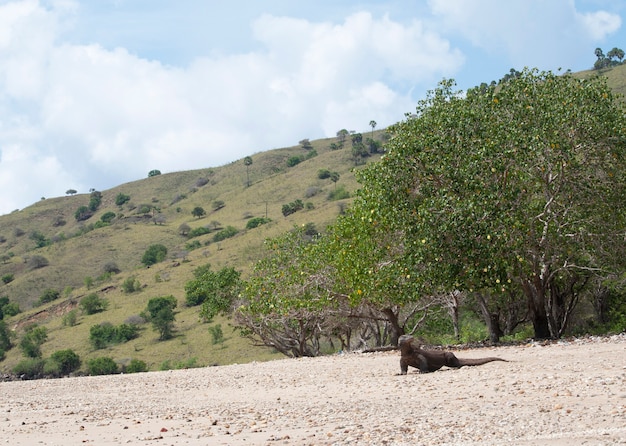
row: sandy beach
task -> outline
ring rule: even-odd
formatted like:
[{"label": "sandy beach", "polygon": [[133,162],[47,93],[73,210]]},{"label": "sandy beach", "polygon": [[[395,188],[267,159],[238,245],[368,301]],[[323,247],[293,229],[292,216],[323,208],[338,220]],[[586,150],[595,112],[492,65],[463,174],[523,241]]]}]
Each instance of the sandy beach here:
[{"label": "sandy beach", "polygon": [[497,356],[510,361],[421,374],[412,368],[406,376],[399,375],[399,352],[359,353],[163,372],[0,383],[0,442],[13,446],[62,445],[451,445],[605,445],[626,444],[626,334],[614,336],[564,340],[552,343],[529,343],[524,345],[454,351],[459,358]]}]

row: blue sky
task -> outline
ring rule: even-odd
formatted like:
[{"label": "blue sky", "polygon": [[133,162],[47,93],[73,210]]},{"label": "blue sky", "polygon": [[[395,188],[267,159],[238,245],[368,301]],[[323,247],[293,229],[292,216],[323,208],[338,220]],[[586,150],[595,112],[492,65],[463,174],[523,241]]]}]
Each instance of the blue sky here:
[{"label": "blue sky", "polygon": [[442,78],[454,78],[462,89],[501,78],[511,68],[536,67],[543,70],[581,70],[593,67],[595,47],[607,52],[614,47],[626,49],[626,0],[400,0],[354,1],[234,0],[229,2],[206,0],[0,0],[0,215],[25,207],[44,197],[62,196],[70,188],[86,194],[91,188],[102,190],[145,177],[152,168],[166,172],[219,166],[265,150],[293,145],[302,139],[334,136],[339,129],[367,131],[372,119],[382,128],[402,119]]}]

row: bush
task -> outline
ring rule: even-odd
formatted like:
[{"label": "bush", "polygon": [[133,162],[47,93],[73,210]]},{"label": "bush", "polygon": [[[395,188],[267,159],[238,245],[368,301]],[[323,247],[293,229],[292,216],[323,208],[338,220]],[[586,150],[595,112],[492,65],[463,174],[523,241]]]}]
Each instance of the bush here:
[{"label": "bush", "polygon": [[227,227],[220,231],[216,233],[213,237],[213,241],[216,242],[222,241],[228,238],[230,238],[234,236],[239,232],[235,227],[231,226],[227,226]]},{"label": "bush", "polygon": [[80,307],[83,313],[87,315],[91,315],[106,310],[108,303],[106,299],[99,297],[96,293],[92,293],[85,297],[80,301]]},{"label": "bush", "polygon": [[77,311],[75,310],[71,310],[63,316],[62,323],[64,326],[68,326],[71,327],[76,325],[77,321]]},{"label": "bush", "polygon": [[224,342],[225,341],[221,324],[217,324],[209,327],[209,331],[211,335],[212,339],[212,344],[214,345],[219,344],[223,344]]},{"label": "bush", "polygon": [[135,373],[146,372],[148,371],[147,364],[143,361],[136,359],[132,359],[129,364],[128,366],[127,366],[123,369],[125,373]]},{"label": "bush", "polygon": [[209,228],[205,227],[197,227],[199,228],[195,228],[188,232],[188,237],[191,238],[201,236],[210,233],[211,231]]},{"label": "bush", "polygon": [[148,174],[148,177],[152,177],[156,176],[161,175],[161,171],[157,169],[153,169],[155,170],[151,170]]},{"label": "bush", "polygon": [[4,274],[1,279],[4,284],[7,284],[13,281],[14,279],[14,274]]},{"label": "bush", "polygon": [[84,221],[92,217],[93,215],[93,211],[91,211],[89,207],[83,205],[78,208],[75,213],[74,216],[77,221]]},{"label": "bush", "polygon": [[326,169],[319,169],[317,175],[319,179],[325,179],[330,178],[331,174],[330,170]]},{"label": "bush", "polygon": [[331,202],[332,201],[349,198],[350,196],[349,192],[345,190],[344,186],[340,186],[335,189],[329,193],[328,198]]},{"label": "bush", "polygon": [[10,302],[5,305],[3,305],[0,309],[0,319],[1,319],[5,316],[14,316],[21,312],[19,305],[17,302]]},{"label": "bush", "polygon": [[120,268],[118,266],[115,262],[111,261],[112,262],[108,262],[104,265],[103,269],[105,273],[116,274],[121,272]]},{"label": "bush", "polygon": [[136,276],[131,276],[127,278],[126,278],[122,284],[122,290],[127,293],[132,293],[140,290],[141,288],[141,283],[137,280]]},{"label": "bush", "polygon": [[137,325],[122,324],[118,326],[115,326],[108,322],[105,322],[101,324],[92,326],[90,329],[90,336],[89,340],[92,346],[96,349],[102,349],[110,345],[127,342],[137,337],[139,329]]},{"label": "bush", "polygon": [[110,211],[107,212],[101,216],[100,220],[105,223],[110,223],[114,218],[115,220],[116,215],[114,212]]},{"label": "bush", "polygon": [[29,238],[35,242],[36,248],[41,248],[50,245],[51,243],[45,236],[44,234],[39,231],[35,230],[30,234]]},{"label": "bush", "polygon": [[119,372],[117,363],[112,358],[108,357],[99,357],[87,361],[87,373],[90,375],[102,375],[115,374]]},{"label": "bush", "polygon": [[66,350],[61,350],[54,352],[46,363],[51,362],[56,364],[58,371],[58,376],[67,375],[78,369],[81,364],[80,356],[70,349]]},{"label": "bush", "polygon": [[149,247],[144,254],[141,261],[145,266],[150,266],[154,264],[158,263],[162,261],[166,258],[167,254],[167,249],[164,245],[160,244],[154,244]]},{"label": "bush", "polygon": [[13,345],[11,341],[14,334],[3,320],[0,320],[0,350],[5,352],[11,349]]},{"label": "bush", "polygon": [[119,206],[121,206],[130,201],[131,196],[121,193],[120,193],[116,196],[115,200],[115,204]]},{"label": "bush", "polygon": [[287,166],[289,167],[293,167],[297,165],[302,162],[302,157],[298,156],[291,156],[287,161]]},{"label": "bush", "polygon": [[282,213],[285,217],[294,213],[304,208],[304,203],[299,199],[293,202],[286,204],[282,206]]},{"label": "bush", "polygon": [[43,256],[39,255],[33,255],[28,261],[28,266],[30,270],[42,268],[49,265],[49,263],[48,259]]},{"label": "bush", "polygon": [[29,358],[21,361],[13,368],[13,374],[23,379],[32,379],[41,378],[43,375],[44,361],[39,358]]},{"label": "bush", "polygon": [[250,219],[246,224],[246,229],[253,229],[264,224],[268,223],[272,220],[271,219],[264,217],[257,217]]},{"label": "bush", "polygon": [[46,289],[43,294],[39,297],[39,304],[43,304],[54,301],[60,297],[60,292],[52,289]]},{"label": "bush", "polygon": [[20,342],[20,348],[24,356],[32,358],[40,358],[42,354],[41,350],[41,346],[47,339],[47,329],[34,324],[26,328],[25,332]]}]

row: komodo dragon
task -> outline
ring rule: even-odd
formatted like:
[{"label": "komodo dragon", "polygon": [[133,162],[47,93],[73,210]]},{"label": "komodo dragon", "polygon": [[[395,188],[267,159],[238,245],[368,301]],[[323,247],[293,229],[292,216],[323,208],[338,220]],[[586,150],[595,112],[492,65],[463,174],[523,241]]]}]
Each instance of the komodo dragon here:
[{"label": "komodo dragon", "polygon": [[399,339],[398,346],[401,351],[401,357],[400,362],[402,375],[406,375],[409,366],[419,369],[420,373],[425,373],[434,372],[444,366],[452,368],[459,368],[463,366],[473,366],[485,364],[494,361],[500,361],[509,362],[501,358],[493,357],[474,359],[461,359],[456,357],[452,352],[438,351],[429,351],[421,349],[420,346],[413,343],[414,339],[411,335],[402,335]]}]

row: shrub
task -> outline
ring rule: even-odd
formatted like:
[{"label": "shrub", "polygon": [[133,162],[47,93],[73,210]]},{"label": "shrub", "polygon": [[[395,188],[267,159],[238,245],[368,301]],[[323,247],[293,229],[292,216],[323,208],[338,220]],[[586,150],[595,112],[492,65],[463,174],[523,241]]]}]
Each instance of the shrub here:
[{"label": "shrub", "polygon": [[3,305],[0,309],[0,319],[5,316],[14,316],[21,312],[19,305],[17,302],[10,302],[5,305]]},{"label": "shrub", "polygon": [[46,289],[43,294],[39,297],[39,304],[43,304],[54,301],[60,297],[60,292],[56,290],[50,289]]},{"label": "shrub", "polygon": [[161,175],[161,171],[157,169],[153,169],[155,170],[151,170],[148,174],[148,177],[152,177],[156,176]]},{"label": "shrub", "polygon": [[135,373],[146,372],[148,371],[147,364],[143,361],[136,359],[132,359],[128,365],[123,369],[125,373]]},{"label": "shrub", "polygon": [[349,192],[345,190],[344,186],[340,186],[335,189],[329,193],[328,198],[331,202],[332,201],[349,198],[350,196]]},{"label": "shrub", "polygon": [[140,214],[146,214],[150,213],[153,208],[153,206],[148,204],[141,204],[138,206],[137,213]]},{"label": "shrub", "polygon": [[119,372],[117,363],[112,358],[108,357],[97,357],[99,358],[94,358],[87,361],[87,373],[90,375],[102,375],[115,374]]},{"label": "shrub", "polygon": [[201,236],[210,233],[211,231],[209,228],[205,227],[197,227],[199,228],[195,228],[190,231],[189,230],[188,237],[191,238]]},{"label": "shrub", "polygon": [[208,184],[209,180],[207,178],[203,177],[202,177],[198,179],[195,184],[196,187],[201,187],[207,184]]},{"label": "shrub", "polygon": [[11,349],[13,345],[11,341],[14,334],[3,320],[0,320],[0,350],[5,351],[5,352]]},{"label": "shrub", "polygon": [[250,219],[246,224],[246,229],[252,229],[262,225],[270,222],[272,220],[271,219],[264,217],[257,217]]},{"label": "shrub", "polygon": [[44,361],[40,358],[28,358],[19,362],[12,370],[15,375],[23,379],[32,379],[41,378],[43,375]]},{"label": "shrub", "polygon": [[1,279],[4,284],[7,284],[13,281],[14,279],[14,274],[10,274],[10,273],[8,274],[4,274]]},{"label": "shrub", "polygon": [[118,266],[115,262],[111,261],[106,263],[103,268],[104,272],[107,273],[116,274],[121,272],[120,268]]},{"label": "shrub", "polygon": [[128,276],[130,277],[126,278],[122,284],[122,290],[127,293],[132,293],[140,290],[141,288],[141,284],[138,279],[134,276]]},{"label": "shrub", "polygon": [[63,316],[62,320],[62,324],[65,326],[69,326],[70,327],[75,326],[77,322],[77,311],[75,310],[71,310]]},{"label": "shrub", "polygon": [[310,198],[316,195],[320,192],[320,188],[315,186],[312,186],[307,188],[304,195],[305,195],[305,198]]},{"label": "shrub", "polygon": [[90,197],[90,199],[88,207],[90,211],[95,212],[99,207],[101,203],[102,199],[102,193],[98,191],[92,191]]},{"label": "shrub", "polygon": [[60,350],[53,353],[50,358],[50,362],[56,363],[58,367],[58,371],[60,375],[67,375],[78,369],[81,364],[80,356],[70,349],[66,350]]},{"label": "shrub", "polygon": [[115,200],[115,204],[119,206],[121,206],[130,201],[131,196],[121,193],[120,193],[116,196]]},{"label": "shrub", "polygon": [[100,217],[101,221],[105,223],[110,223],[116,216],[115,212],[109,211],[107,212]]},{"label": "shrub", "polygon": [[80,300],[80,307],[83,313],[87,315],[91,315],[106,310],[108,303],[106,299],[99,297],[97,293],[92,293]]},{"label": "shrub", "polygon": [[122,324],[118,326],[115,326],[108,322],[105,322],[98,325],[95,325],[90,328],[90,334],[89,341],[95,349],[102,349],[110,345],[127,342],[137,337],[139,329],[137,325]]},{"label": "shrub", "polygon": [[212,204],[213,211],[216,211],[224,207],[225,207],[225,202],[222,200],[215,200]]},{"label": "shrub", "polygon": [[47,329],[44,327],[40,327],[35,324],[28,327],[27,328],[20,342],[20,348],[24,356],[32,358],[40,358],[42,354],[41,350],[41,346],[47,339]]},{"label": "shrub", "polygon": [[209,331],[211,335],[212,339],[212,343],[213,345],[225,343],[223,342],[225,341],[221,324],[217,324],[209,327]]},{"label": "shrub", "polygon": [[282,213],[285,217],[294,213],[304,208],[304,203],[299,199],[293,202],[286,204],[282,206]]},{"label": "shrub", "polygon": [[302,157],[298,156],[291,156],[287,161],[287,166],[289,167],[293,167],[297,165],[302,162]]},{"label": "shrub", "polygon": [[160,244],[154,244],[149,247],[144,254],[141,261],[145,266],[150,266],[154,264],[158,263],[162,261],[166,258],[167,254],[167,249],[164,245]]},{"label": "shrub", "polygon": [[129,325],[140,325],[146,323],[146,321],[142,316],[138,315],[131,315],[123,322]]},{"label": "shrub", "polygon": [[200,242],[197,240],[193,240],[192,242],[186,243],[185,248],[187,251],[191,251],[199,248],[202,246]]},{"label": "shrub", "polygon": [[44,234],[39,231],[35,230],[35,231],[31,232],[29,238],[35,242],[36,248],[41,248],[50,245],[51,243],[45,236]]},{"label": "shrub", "polygon": [[213,241],[216,242],[222,241],[228,238],[230,238],[234,236],[239,232],[235,227],[231,226],[227,226],[227,227],[220,231],[216,233],[213,237]]},{"label": "shrub", "polygon": [[28,266],[31,270],[45,267],[49,265],[49,263],[48,259],[43,256],[39,255],[33,255],[28,261]]},{"label": "shrub", "polygon": [[78,208],[75,213],[74,216],[77,221],[84,221],[88,219],[93,215],[93,211],[91,211],[89,207],[83,205]]}]

